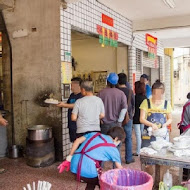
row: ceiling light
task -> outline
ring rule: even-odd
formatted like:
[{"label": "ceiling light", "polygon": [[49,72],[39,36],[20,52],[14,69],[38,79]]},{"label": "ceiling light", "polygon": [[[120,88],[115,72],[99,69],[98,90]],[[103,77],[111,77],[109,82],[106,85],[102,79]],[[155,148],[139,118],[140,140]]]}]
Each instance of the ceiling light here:
[{"label": "ceiling light", "polygon": [[163,0],[163,1],[167,6],[171,8],[175,8],[175,4],[174,0]]}]

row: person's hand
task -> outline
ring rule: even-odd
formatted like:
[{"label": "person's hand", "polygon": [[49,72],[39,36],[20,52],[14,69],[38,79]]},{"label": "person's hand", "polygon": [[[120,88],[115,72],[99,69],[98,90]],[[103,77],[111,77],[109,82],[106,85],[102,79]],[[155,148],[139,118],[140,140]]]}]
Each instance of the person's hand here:
[{"label": "person's hand", "polygon": [[0,117],[0,125],[7,126],[8,125],[8,121],[6,120],[2,117]]},{"label": "person's hand", "polygon": [[70,154],[69,156],[67,156],[65,161],[61,163],[58,167],[59,171],[59,173],[62,173],[64,170],[69,171],[70,169],[70,164],[72,157]]},{"label": "person's hand", "polygon": [[66,103],[62,102],[60,102],[55,106],[60,107],[65,107]]},{"label": "person's hand", "polygon": [[117,122],[117,126],[120,127],[122,127],[122,123],[121,122]]},{"label": "person's hand", "polygon": [[153,124],[151,126],[153,130],[158,130],[158,129],[157,125]]},{"label": "person's hand", "polygon": [[59,173],[62,173],[64,170],[69,171],[70,169],[70,162],[66,160],[67,161],[62,162],[58,167],[57,169],[59,169]]}]

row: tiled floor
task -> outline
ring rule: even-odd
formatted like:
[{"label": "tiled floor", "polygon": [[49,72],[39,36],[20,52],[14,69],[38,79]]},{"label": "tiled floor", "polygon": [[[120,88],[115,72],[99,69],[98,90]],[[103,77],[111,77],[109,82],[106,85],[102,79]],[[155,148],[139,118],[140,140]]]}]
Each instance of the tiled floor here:
[{"label": "tiled floor", "polygon": [[[33,168],[26,165],[25,160],[24,158],[15,159],[11,159],[5,158],[4,159],[0,159],[0,167],[6,168],[6,172],[2,174],[0,174],[0,190],[22,190],[25,185],[26,188],[26,184],[29,183],[31,184],[34,180],[36,182],[39,180],[43,180],[52,183],[52,189],[50,190],[76,190],[77,184],[75,180],[75,176],[74,176],[69,172],[65,172],[61,174],[58,173],[57,166],[61,163],[55,163],[52,165],[48,167],[42,168]],[[174,112],[173,123],[173,127],[172,136],[177,136],[179,133],[175,124],[179,122],[180,112]],[[125,168],[140,169],[140,165],[139,158],[135,157],[136,162],[129,165],[124,164],[125,159],[122,159],[123,165]],[[172,170],[174,181],[177,185],[177,175],[178,171],[175,167]],[[111,163],[107,163],[105,168],[107,169],[111,169],[112,164]],[[84,190],[85,184],[80,184],[79,189]],[[122,158],[124,158],[124,145],[122,148]],[[135,138],[133,138],[133,143],[135,146]]]}]

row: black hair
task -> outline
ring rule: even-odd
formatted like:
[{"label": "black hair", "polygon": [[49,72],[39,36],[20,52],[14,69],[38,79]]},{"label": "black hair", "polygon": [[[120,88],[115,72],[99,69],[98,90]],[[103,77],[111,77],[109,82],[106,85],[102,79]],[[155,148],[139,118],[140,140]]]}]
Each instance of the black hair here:
[{"label": "black hair", "polygon": [[190,91],[187,95],[187,99],[190,99]]},{"label": "black hair", "polygon": [[107,82],[107,86],[109,86],[111,88],[115,88],[117,86],[112,84],[108,81]]},{"label": "black hair", "polygon": [[140,78],[144,78],[148,80],[149,80],[149,79],[148,75],[144,74],[142,74]]},{"label": "black hair", "polygon": [[159,79],[157,80],[156,80],[154,84],[152,86],[152,90],[155,89],[163,89],[165,92],[165,86]]},{"label": "black hair", "polygon": [[118,127],[113,127],[110,129],[109,130],[107,133],[107,135],[111,136],[114,140],[117,136],[118,140],[123,140],[125,137],[125,133],[123,129],[124,128]]},{"label": "black hair", "polygon": [[75,77],[70,80],[73,81],[79,82],[80,85],[82,81],[83,80],[79,77]]},{"label": "black hair", "polygon": [[118,84],[121,85],[125,84],[126,86],[127,79],[127,75],[124,73],[119,73],[118,76],[119,77]]}]

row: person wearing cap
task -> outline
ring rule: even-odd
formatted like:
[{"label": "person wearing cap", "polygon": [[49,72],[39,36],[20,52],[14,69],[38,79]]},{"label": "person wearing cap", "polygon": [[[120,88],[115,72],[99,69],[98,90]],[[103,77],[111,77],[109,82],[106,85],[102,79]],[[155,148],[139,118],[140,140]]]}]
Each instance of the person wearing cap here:
[{"label": "person wearing cap", "polygon": [[150,85],[147,83],[149,83],[149,79],[148,75],[144,74],[142,74],[140,78],[140,82],[145,83],[146,87],[146,97],[149,98],[152,96],[152,91]]},{"label": "person wearing cap", "polygon": [[115,73],[110,73],[107,78],[107,87],[103,89],[99,92],[97,96],[101,98],[104,104],[105,110],[105,116],[101,121],[101,131],[103,134],[107,134],[108,130],[113,127],[118,126],[118,125],[121,126],[121,124],[124,119],[125,115],[127,111],[127,99],[124,93],[120,90],[116,88],[116,86],[118,82],[118,75]]}]

